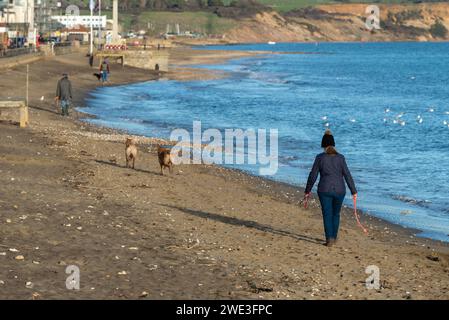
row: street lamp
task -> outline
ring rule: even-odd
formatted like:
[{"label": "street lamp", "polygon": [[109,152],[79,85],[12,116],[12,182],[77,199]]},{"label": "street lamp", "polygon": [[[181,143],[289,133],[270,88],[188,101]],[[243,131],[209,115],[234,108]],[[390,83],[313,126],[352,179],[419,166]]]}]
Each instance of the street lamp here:
[{"label": "street lamp", "polygon": [[93,54],[93,18],[93,12],[95,8],[95,4],[93,0],[90,0],[89,9],[90,7],[90,50],[89,50],[91,57]]},{"label": "street lamp", "polygon": [[59,8],[60,12],[60,16],[62,16],[62,2],[60,1],[57,2],[57,7]]}]

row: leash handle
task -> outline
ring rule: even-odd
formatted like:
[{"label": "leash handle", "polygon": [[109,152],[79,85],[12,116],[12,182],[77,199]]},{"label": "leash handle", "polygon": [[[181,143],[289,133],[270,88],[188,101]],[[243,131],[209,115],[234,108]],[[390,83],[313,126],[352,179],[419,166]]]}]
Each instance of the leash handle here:
[{"label": "leash handle", "polygon": [[354,213],[358,226],[362,229],[365,234],[368,234],[368,230],[361,224],[358,213],[357,212],[357,194],[355,194],[354,196],[353,194],[353,199]]}]

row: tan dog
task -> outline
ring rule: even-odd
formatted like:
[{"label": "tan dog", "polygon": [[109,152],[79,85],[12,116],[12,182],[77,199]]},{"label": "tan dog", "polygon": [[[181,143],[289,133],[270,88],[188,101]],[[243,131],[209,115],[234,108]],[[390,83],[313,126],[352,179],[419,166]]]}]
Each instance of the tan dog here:
[{"label": "tan dog", "polygon": [[127,138],[125,143],[126,147],[125,151],[126,161],[126,167],[129,168],[129,164],[132,160],[132,169],[134,169],[135,165],[135,160],[137,156],[137,148],[135,142],[132,138]]},{"label": "tan dog", "polygon": [[163,148],[160,146],[158,146],[158,155],[159,163],[161,167],[161,175],[164,175],[163,169],[165,168],[169,168],[169,172],[172,173],[173,163],[171,158],[170,149],[164,148]]}]

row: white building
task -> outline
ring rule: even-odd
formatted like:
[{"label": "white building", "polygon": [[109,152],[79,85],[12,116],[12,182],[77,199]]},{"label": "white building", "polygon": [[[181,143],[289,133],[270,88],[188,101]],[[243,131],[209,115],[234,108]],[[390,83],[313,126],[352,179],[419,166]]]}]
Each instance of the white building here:
[{"label": "white building", "polygon": [[37,31],[34,25],[34,18],[35,0],[0,0],[0,25],[1,23],[0,33],[8,33],[9,38],[24,37],[27,39],[27,44],[35,45]]},{"label": "white building", "polygon": [[92,23],[93,28],[97,28],[101,27],[101,28],[105,29],[107,25],[107,15],[102,16],[98,16],[82,15],[63,15],[61,16],[52,16],[51,18],[56,21],[68,28],[74,28],[82,26],[83,27],[90,28]]},{"label": "white building", "polygon": [[0,23],[23,24],[27,24],[32,27],[34,27],[34,0],[8,0],[6,1],[0,1],[2,8],[3,8],[0,12]]}]

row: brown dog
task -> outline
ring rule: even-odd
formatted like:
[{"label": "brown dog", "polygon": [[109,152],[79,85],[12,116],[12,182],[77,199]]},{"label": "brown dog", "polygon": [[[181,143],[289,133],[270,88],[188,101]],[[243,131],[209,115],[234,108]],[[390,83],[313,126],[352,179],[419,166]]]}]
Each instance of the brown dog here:
[{"label": "brown dog", "polygon": [[126,146],[125,151],[126,163],[126,167],[129,168],[129,164],[132,160],[132,169],[134,169],[135,165],[135,160],[137,156],[137,148],[135,142],[132,138],[127,138],[125,144]]},{"label": "brown dog", "polygon": [[163,169],[165,168],[169,168],[169,172],[172,173],[173,164],[172,161],[170,151],[170,149],[164,148],[163,148],[160,146],[158,146],[158,155],[159,163],[161,167],[161,175],[164,175]]}]

